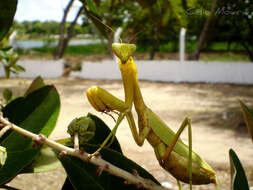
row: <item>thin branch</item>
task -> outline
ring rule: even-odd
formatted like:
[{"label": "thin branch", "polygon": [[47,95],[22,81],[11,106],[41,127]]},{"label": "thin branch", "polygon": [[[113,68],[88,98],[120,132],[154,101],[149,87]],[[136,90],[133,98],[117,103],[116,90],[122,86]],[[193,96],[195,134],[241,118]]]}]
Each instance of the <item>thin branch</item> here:
[{"label": "thin branch", "polygon": [[168,190],[168,189],[159,185],[148,179],[143,178],[139,175],[135,175],[115,166],[103,159],[99,156],[90,157],[90,154],[87,153],[79,150],[77,151],[73,148],[68,147],[58,143],[54,141],[47,138],[41,134],[38,135],[28,131],[10,122],[6,119],[3,116],[2,112],[0,112],[0,122],[5,125],[3,125],[4,127],[8,126],[12,128],[11,129],[42,144],[45,144],[50,147],[61,152],[62,155],[67,155],[74,156],[86,162],[88,162],[92,164],[97,166],[98,168],[102,168],[102,171],[106,171],[113,175],[117,176],[121,178],[125,179],[127,184],[134,184],[138,186],[141,186],[147,189],[152,190]]},{"label": "thin branch", "polygon": [[[11,126],[7,126],[3,127],[0,131],[0,139],[10,128],[11,130]],[[0,126],[1,128],[1,124]]]},{"label": "thin branch", "polygon": [[58,44],[56,50],[55,48],[54,57],[57,58],[58,58],[58,54],[60,50],[60,49],[62,46],[64,40],[65,30],[65,25],[68,13],[69,13],[71,7],[74,2],[74,0],[70,0],[67,5],[65,9],[64,8],[63,16],[60,26],[60,32]]},{"label": "thin branch", "polygon": [[79,149],[79,141],[78,134],[76,131],[74,134],[74,148],[77,152]]},{"label": "thin branch", "polygon": [[0,187],[1,188],[3,188],[7,190],[21,190],[7,185],[5,184],[1,186]]}]

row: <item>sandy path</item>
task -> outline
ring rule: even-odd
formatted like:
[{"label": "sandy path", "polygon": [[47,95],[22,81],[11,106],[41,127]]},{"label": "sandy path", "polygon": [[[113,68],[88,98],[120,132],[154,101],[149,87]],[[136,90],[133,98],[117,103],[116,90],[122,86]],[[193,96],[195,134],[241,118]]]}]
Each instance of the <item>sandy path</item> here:
[{"label": "sandy path", "polygon": [[[237,100],[240,99],[244,101],[249,105],[253,106],[253,86],[222,85],[200,84],[183,84],[161,83],[154,83],[142,81],[140,84],[145,101],[149,107],[163,119],[175,132],[186,115],[192,119],[193,135],[193,149],[211,164],[221,167],[228,166],[228,152],[229,148],[233,148],[237,153],[245,165],[250,165],[252,163],[253,153],[252,144],[247,134],[242,133],[243,128],[238,127],[241,120],[240,108]],[[61,110],[56,129],[51,136],[51,138],[57,138],[67,137],[66,130],[68,124],[73,118],[81,116],[91,112],[102,118],[109,126],[113,126],[114,122],[110,117],[97,113],[90,105],[84,93],[87,88],[93,85],[98,85],[106,89],[116,96],[123,99],[124,95],[121,82],[119,81],[94,81],[60,78],[62,79],[47,80],[47,82],[55,85],[61,96]],[[138,147],[135,143],[125,121],[118,131],[117,136],[122,146],[124,152],[127,156],[143,166],[153,173],[155,177],[162,181],[168,179],[168,174],[161,169],[157,169],[159,166],[152,149],[148,143],[145,143],[143,147]],[[0,92],[5,88],[9,88],[13,90],[16,95],[21,95],[32,80],[14,79],[8,80],[4,79],[0,79]],[[187,134],[185,131],[183,135],[183,140],[187,141]]]}]

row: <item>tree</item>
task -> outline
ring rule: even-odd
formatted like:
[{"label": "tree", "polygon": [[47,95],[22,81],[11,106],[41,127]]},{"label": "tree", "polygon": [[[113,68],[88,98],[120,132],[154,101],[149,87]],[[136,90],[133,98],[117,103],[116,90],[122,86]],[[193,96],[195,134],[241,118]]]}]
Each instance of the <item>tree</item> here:
[{"label": "tree", "polygon": [[114,0],[110,1],[102,1],[98,0],[96,1],[84,1],[83,0],[85,13],[89,19],[90,19],[97,30],[101,37],[107,39],[107,47],[108,51],[112,54],[111,44],[113,43],[113,36],[114,32],[117,28],[122,26],[124,23],[124,19],[126,15],[124,12],[126,10],[125,7],[125,3],[124,5],[125,0],[121,1]]},{"label": "tree", "polygon": [[173,43],[177,44],[178,34],[181,27],[186,27],[187,25],[188,19],[184,9],[183,2],[185,1],[170,1],[166,0],[160,1],[149,1],[137,0],[139,6],[135,5],[135,7],[130,9],[130,17],[128,25],[129,31],[132,31],[132,34],[141,33],[137,40],[137,44],[144,47],[152,47],[149,49],[150,53],[150,59],[154,59],[155,53],[159,50],[160,44],[164,43],[168,43],[168,41],[172,41]]},{"label": "tree", "polygon": [[70,9],[74,2],[74,0],[70,0],[66,7],[64,11],[63,17],[60,26],[60,34],[58,44],[54,52],[54,58],[57,59],[58,59],[62,58],[69,41],[73,36],[73,31],[76,24],[78,18],[81,14],[83,7],[80,7],[76,15],[74,20],[72,22],[68,30],[66,37],[65,36],[65,28],[67,16],[70,10]]},{"label": "tree", "polygon": [[246,51],[250,60],[253,61],[253,19],[252,21],[253,13],[251,12],[253,9],[253,2],[252,0],[242,1],[238,1],[234,0],[230,1],[226,0],[224,0],[219,3],[219,7],[216,12],[219,17],[217,25],[218,25],[218,29],[216,33],[220,34],[222,39],[229,42],[229,44],[234,43],[240,44]]},{"label": "tree", "polygon": [[213,0],[212,6],[211,9],[210,14],[207,19],[202,29],[198,42],[197,47],[195,49],[188,57],[189,60],[198,60],[199,58],[200,52],[203,48],[207,41],[207,39],[209,32],[210,27],[214,19],[215,15],[216,8],[217,6],[218,0]]}]

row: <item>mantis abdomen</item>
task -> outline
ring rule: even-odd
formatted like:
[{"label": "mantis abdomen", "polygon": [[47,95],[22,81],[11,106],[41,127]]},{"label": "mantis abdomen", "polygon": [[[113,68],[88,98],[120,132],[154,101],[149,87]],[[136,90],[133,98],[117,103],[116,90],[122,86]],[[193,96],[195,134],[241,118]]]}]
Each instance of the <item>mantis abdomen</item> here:
[{"label": "mantis abdomen", "polygon": [[[151,131],[149,133],[146,140],[150,143],[153,148],[160,165],[167,171],[168,171],[177,179],[186,183],[190,183],[189,182],[188,156],[186,156],[185,152],[189,154],[188,147],[179,139],[176,146],[185,147],[184,153],[178,152],[176,148],[172,150],[169,156],[165,159],[163,159],[166,150],[169,145],[160,138],[162,137],[157,136],[153,128],[161,127],[165,127],[169,129],[169,133],[173,133],[174,136],[176,134],[170,130],[158,117],[158,116],[154,114],[151,110],[147,108],[147,111],[149,115],[149,120],[150,126],[155,119],[155,126],[151,126],[151,127]],[[216,177],[215,173],[209,165],[203,160],[194,152],[192,150],[192,184],[198,185],[203,184],[216,183]],[[169,142],[170,140],[168,136],[167,135]]]}]

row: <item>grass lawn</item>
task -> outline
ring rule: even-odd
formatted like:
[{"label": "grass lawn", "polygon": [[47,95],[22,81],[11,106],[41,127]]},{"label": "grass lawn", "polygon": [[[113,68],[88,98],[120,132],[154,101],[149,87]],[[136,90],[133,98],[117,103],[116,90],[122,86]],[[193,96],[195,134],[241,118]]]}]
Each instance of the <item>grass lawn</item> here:
[{"label": "grass lawn", "polygon": [[[223,42],[214,42],[204,49],[201,53],[200,60],[207,61],[230,61],[228,62],[241,61],[246,62],[250,61],[247,55],[243,50],[243,47],[237,44],[230,44],[230,51],[228,51],[228,47],[227,43]],[[108,54],[108,50],[105,44],[89,44],[85,45],[80,45],[68,46],[65,52],[66,56],[76,55],[80,55],[84,56],[96,54]],[[19,50],[19,55],[32,56],[34,55],[39,56],[52,55],[54,51],[55,47],[44,46],[39,48],[33,48],[29,50]],[[170,43],[160,45],[159,50],[159,54],[177,54],[178,50],[178,46],[174,43],[170,42]],[[189,53],[193,51],[197,45],[197,41],[189,41],[186,45],[186,52]],[[137,49],[136,54],[140,53],[141,54],[146,54],[148,55],[151,49],[151,46],[139,47],[138,45]],[[165,56],[164,59],[170,59]],[[178,59],[175,56],[174,59]],[[148,57],[150,56],[145,56]]]}]

